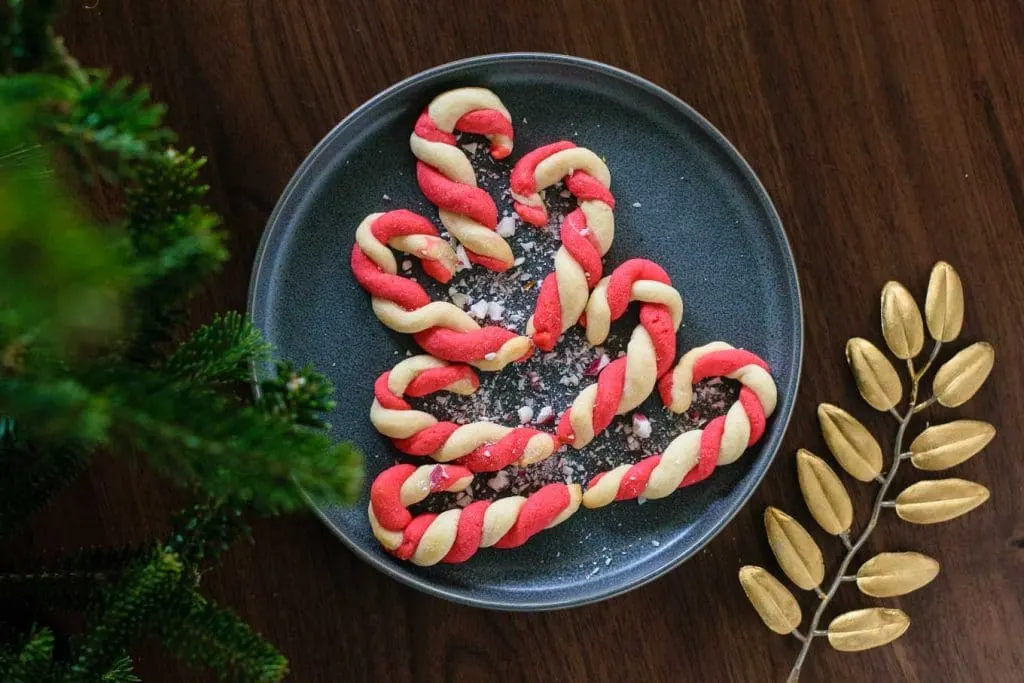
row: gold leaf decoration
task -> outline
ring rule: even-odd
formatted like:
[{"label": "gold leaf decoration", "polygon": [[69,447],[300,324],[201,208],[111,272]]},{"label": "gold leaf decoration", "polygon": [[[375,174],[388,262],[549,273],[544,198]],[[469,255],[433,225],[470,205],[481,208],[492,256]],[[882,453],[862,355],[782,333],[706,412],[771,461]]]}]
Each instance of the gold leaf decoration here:
[{"label": "gold leaf decoration", "polygon": [[776,633],[783,635],[789,634],[801,624],[802,612],[794,595],[768,571],[758,566],[743,566],[739,572],[739,579],[745,593],[753,606],[767,627]]},{"label": "gold leaf decoration", "polygon": [[955,269],[948,263],[940,260],[932,269],[926,297],[925,311],[928,328],[932,337],[938,341],[947,342],[954,340],[959,334],[962,326],[964,313],[964,295],[961,280]]},{"label": "gold leaf decoration", "polygon": [[904,360],[916,357],[921,352],[924,342],[924,327],[920,310],[911,293],[902,284],[895,281],[888,281],[883,288],[881,296],[881,324],[883,336],[889,348],[896,357]]},{"label": "gold leaf decoration", "polygon": [[820,427],[829,449],[840,465],[848,474],[862,482],[872,481],[882,470],[882,454],[880,445],[866,428],[850,414],[835,405],[822,402],[817,409]]},{"label": "gold leaf decoration", "polygon": [[886,552],[875,556],[863,564],[857,572],[857,586],[864,594],[874,597],[884,598],[904,595],[920,588],[931,582],[939,574],[940,566],[936,560],[924,554],[913,552],[890,553]]},{"label": "gold leaf decoration", "polygon": [[828,628],[828,639],[833,648],[839,651],[850,652],[860,651],[887,644],[897,639],[909,628],[910,620],[907,614],[898,609],[878,608],[868,608],[845,613],[833,619]]},{"label": "gold leaf decoration", "polygon": [[789,515],[774,507],[768,507],[765,512],[764,521],[770,546],[780,566],[788,578],[796,585],[805,590],[811,590],[819,586],[824,578],[824,564],[821,550],[805,529]]},{"label": "gold leaf decoration", "polygon": [[955,478],[950,479],[922,481],[912,485],[899,494],[896,499],[896,511],[899,517],[910,522],[920,524],[929,524],[947,521],[967,513],[985,502],[990,496],[989,489],[977,483]]},{"label": "gold leaf decoration", "polygon": [[939,403],[947,407],[957,407],[969,400],[984,383],[991,371],[994,364],[994,348],[988,342],[977,342],[959,352],[939,368],[933,382],[933,391]]},{"label": "gold leaf decoration", "polygon": [[853,338],[848,341],[846,348],[846,357],[854,376],[859,392],[868,404],[880,411],[887,411],[897,405],[902,397],[902,383],[893,365],[875,345],[863,338]]},{"label": "gold leaf decoration", "polygon": [[849,495],[838,476],[826,462],[805,449],[800,449],[797,453],[797,468],[800,487],[805,501],[815,521],[827,532],[833,535],[838,535],[850,529],[853,517],[852,504]]},{"label": "gold leaf decoration", "polygon": [[987,446],[997,434],[994,426],[986,422],[974,420],[958,420],[946,424],[930,427],[922,432],[910,445],[911,459],[912,464],[919,469],[929,471],[937,471],[947,469],[962,463],[975,455]]}]

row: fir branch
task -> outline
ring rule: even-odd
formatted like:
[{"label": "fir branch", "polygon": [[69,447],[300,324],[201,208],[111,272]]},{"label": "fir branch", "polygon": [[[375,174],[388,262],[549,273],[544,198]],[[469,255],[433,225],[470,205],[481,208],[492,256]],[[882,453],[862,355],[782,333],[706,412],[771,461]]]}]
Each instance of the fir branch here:
[{"label": "fir branch", "polygon": [[288,673],[287,660],[233,612],[216,604],[193,591],[182,590],[172,614],[158,625],[157,634],[162,644],[178,658],[193,665],[200,664],[210,668],[221,678],[254,683],[268,683],[282,680]]},{"label": "fir branch", "polygon": [[296,370],[293,364],[287,361],[276,361],[274,375],[260,383],[260,394],[256,404],[260,409],[293,424],[319,429],[329,429],[329,424],[324,420],[323,415],[333,410],[337,403],[332,398],[334,391],[333,384],[323,375],[317,372],[309,364],[300,370]]},{"label": "fir branch", "polygon": [[58,2],[54,0],[0,0],[0,74],[46,68],[55,58],[51,26]]},{"label": "fir branch", "polygon": [[181,152],[169,147],[162,156],[141,165],[135,174],[134,183],[125,190],[125,211],[127,228],[130,233],[143,235],[161,230],[178,216],[201,204],[209,189],[207,185],[201,183],[198,178],[200,170],[206,163],[206,157],[196,157],[194,147]]},{"label": "fir branch", "polygon": [[0,539],[9,534],[24,520],[43,505],[57,492],[77,477],[83,470],[88,460],[88,455],[84,449],[74,445],[58,445],[42,450],[27,442],[10,440],[0,447],[0,456],[4,464],[4,474],[0,481]]},{"label": "fir branch", "polygon": [[246,317],[236,312],[230,312],[223,315],[217,315],[212,322],[196,330],[189,339],[181,343],[162,366],[159,371],[173,381],[187,382],[195,386],[209,386],[234,382],[245,382],[252,379],[253,364],[263,360],[269,351],[269,346],[262,338],[261,334]]},{"label": "fir branch", "polygon": [[53,660],[54,638],[53,632],[45,628],[31,632],[26,642],[16,651],[9,651],[0,656],[0,680],[12,683],[42,683],[53,681],[56,673]]},{"label": "fir branch", "polygon": [[109,402],[102,396],[95,393],[75,379],[61,378],[8,377],[0,382],[0,412],[24,425],[33,425],[32,436],[42,444],[64,444],[69,435],[84,447],[101,442],[106,438],[111,419]]},{"label": "fir branch", "polygon": [[197,567],[206,562],[215,561],[239,536],[250,537],[251,530],[243,517],[241,508],[233,504],[218,504],[214,502],[203,504],[197,504],[179,512],[173,519],[173,531],[167,544],[166,549],[178,555],[188,565]]},{"label": "fir branch", "polygon": [[154,555],[152,560],[139,566],[111,585],[97,602],[89,628],[72,642],[74,661],[70,668],[69,681],[90,682],[112,669],[141,635],[155,627],[163,613],[168,599],[180,584],[183,568],[180,559],[172,553],[161,552]]},{"label": "fir branch", "polygon": [[112,410],[116,418],[112,427],[118,441],[142,449],[152,465],[170,476],[199,486],[213,498],[250,502],[265,511],[277,512],[297,509],[305,506],[305,497],[290,484],[297,483],[311,495],[333,501],[353,500],[362,479],[359,454],[348,444],[333,445],[325,434],[306,429],[295,429],[291,423],[277,419],[269,419],[258,408],[242,407],[224,398],[189,387],[163,385],[141,374],[133,380],[126,378],[115,389],[120,393]]},{"label": "fir branch", "polygon": [[132,661],[129,656],[125,655],[114,662],[110,669],[101,676],[100,680],[104,683],[138,683],[142,680],[137,677],[132,669]]}]

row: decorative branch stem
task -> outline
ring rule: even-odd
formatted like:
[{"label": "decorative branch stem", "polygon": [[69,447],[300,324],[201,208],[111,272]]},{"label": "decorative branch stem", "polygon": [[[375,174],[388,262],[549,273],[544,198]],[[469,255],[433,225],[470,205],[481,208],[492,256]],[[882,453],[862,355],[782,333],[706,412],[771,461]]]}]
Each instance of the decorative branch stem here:
[{"label": "decorative branch stem", "polygon": [[814,614],[805,638],[786,683],[797,683],[811,645],[816,638],[828,633],[818,628],[824,613],[829,604],[847,575],[847,571],[854,557],[863,546],[877,525],[883,507],[895,505],[890,501],[886,501],[885,497],[899,470],[902,460],[904,436],[913,416],[922,409],[934,403],[934,396],[921,404],[916,404],[918,390],[920,380],[936,358],[942,342],[936,341],[928,361],[918,372],[914,371],[912,361],[908,361],[908,369],[911,374],[911,396],[907,412],[901,416],[894,408],[891,412],[899,419],[899,426],[894,440],[892,465],[880,485],[869,521],[853,545],[849,549],[836,571],[835,576]]}]

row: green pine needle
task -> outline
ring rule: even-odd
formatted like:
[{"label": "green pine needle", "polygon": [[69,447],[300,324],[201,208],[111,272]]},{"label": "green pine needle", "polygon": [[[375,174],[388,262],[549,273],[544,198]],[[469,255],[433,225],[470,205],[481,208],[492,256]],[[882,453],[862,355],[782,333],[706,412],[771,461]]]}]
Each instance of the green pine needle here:
[{"label": "green pine needle", "polygon": [[168,597],[176,591],[182,577],[183,566],[179,558],[172,553],[160,551],[150,561],[141,565],[111,585],[104,593],[93,611],[94,617],[87,630],[72,642],[74,661],[70,668],[69,682],[91,682],[114,667],[128,649],[146,632],[154,628],[163,614]]},{"label": "green pine needle", "polygon": [[104,683],[139,683],[142,679],[136,676],[132,668],[132,660],[128,655],[124,655],[115,661],[111,668],[101,676],[100,680]]},{"label": "green pine needle", "polygon": [[83,471],[88,459],[87,453],[79,447],[71,445],[57,445],[42,450],[30,443],[10,440],[0,446],[0,455],[5,467],[0,483],[0,539],[16,529],[18,525],[46,503],[55,493],[76,478]]},{"label": "green pine needle", "polygon": [[0,657],[0,680],[12,683],[47,683],[56,679],[53,658],[54,636],[51,630],[43,628],[30,633],[27,641],[15,652],[9,652]]},{"label": "green pine needle", "polygon": [[248,318],[236,312],[230,312],[223,315],[217,315],[212,322],[196,330],[191,337],[178,346],[159,370],[173,381],[187,382],[195,386],[209,386],[226,383],[250,381],[253,371],[253,364],[264,360],[269,351],[269,346]]},{"label": "green pine needle", "polygon": [[194,591],[182,591],[173,614],[159,624],[157,633],[162,644],[180,659],[191,664],[201,664],[213,670],[221,679],[255,683],[269,683],[282,680],[288,674],[288,664],[286,659],[233,612],[217,605]]},{"label": "green pine needle", "polygon": [[276,361],[273,376],[260,382],[260,396],[256,405],[264,411],[288,422],[316,429],[329,429],[330,425],[324,419],[323,415],[334,409],[337,403],[333,400],[334,386],[328,379],[308,365],[298,371],[289,361]]}]

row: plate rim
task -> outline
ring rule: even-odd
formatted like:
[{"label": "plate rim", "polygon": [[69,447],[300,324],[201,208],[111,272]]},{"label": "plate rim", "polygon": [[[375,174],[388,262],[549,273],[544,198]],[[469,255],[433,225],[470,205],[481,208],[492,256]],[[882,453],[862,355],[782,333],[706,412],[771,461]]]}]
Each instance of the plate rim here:
[{"label": "plate rim", "polygon": [[[714,140],[738,167],[764,207],[768,219],[781,237],[783,255],[788,262],[785,275],[794,288],[796,304],[796,344],[792,351],[793,383],[792,399],[786,414],[776,416],[776,423],[781,423],[779,440],[753,469],[751,480],[740,490],[740,501],[693,542],[688,550],[664,565],[623,584],[576,599],[516,601],[477,598],[461,590],[446,588],[416,574],[405,572],[365,549],[334,523],[304,489],[299,487],[309,506],[325,525],[359,558],[391,578],[427,594],[471,607],[515,612],[550,611],[588,605],[625,594],[649,583],[676,569],[700,551],[724,529],[746,505],[763,480],[778,454],[795,409],[802,377],[805,335],[805,317],[799,275],[790,240],[778,211],[767,190],[747,160],[724,134],[693,107],[670,91],[642,77],[620,68],[594,60],[565,54],[527,51],[484,54],[443,63],[409,76],[381,91],[355,108],[325,134],[310,151],[289,179],[266,222],[252,264],[246,307],[247,314],[254,319],[258,301],[257,292],[269,253],[270,242],[281,222],[281,216],[295,191],[327,148],[344,130],[375,105],[426,79],[456,70],[510,61],[565,64],[590,70],[612,77],[657,96],[686,116]],[[257,399],[260,393],[254,367],[252,388]]]}]

